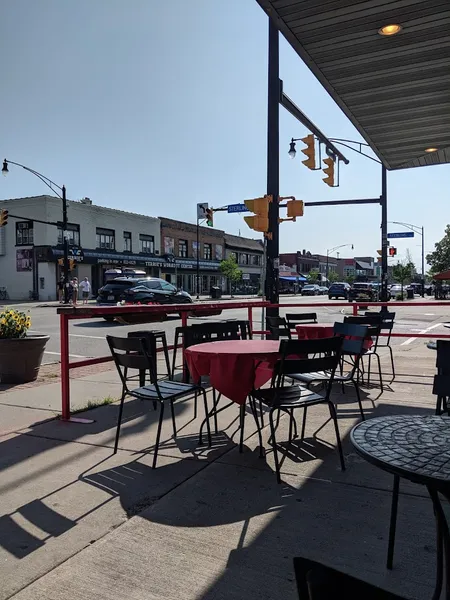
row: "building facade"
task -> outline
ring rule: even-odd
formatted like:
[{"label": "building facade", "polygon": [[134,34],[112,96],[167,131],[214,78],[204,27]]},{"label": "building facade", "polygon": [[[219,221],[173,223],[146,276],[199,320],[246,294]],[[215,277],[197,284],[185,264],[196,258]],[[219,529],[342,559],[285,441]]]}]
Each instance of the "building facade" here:
[{"label": "building facade", "polygon": [[[93,295],[104,283],[105,271],[116,268],[130,268],[142,271],[149,275],[159,276],[166,262],[160,255],[160,223],[158,218],[141,215],[94,205],[90,199],[86,198],[80,201],[68,201],[68,230],[69,254],[74,266],[69,276],[81,279],[87,276],[91,281]],[[56,299],[58,282],[63,272],[62,260],[63,254],[62,201],[58,198],[47,196],[33,197],[0,201],[0,209],[6,209],[10,213],[7,226],[0,228],[0,287],[6,287],[9,298],[19,300],[27,299],[31,297],[44,301]]]},{"label": "building facade", "polygon": [[280,263],[284,264],[295,269],[298,274],[307,275],[310,271],[314,269],[319,271],[320,260],[310,252],[305,250],[304,250],[293,253],[284,253],[280,254]]},{"label": "building facade", "polygon": [[225,258],[229,258],[230,256],[234,256],[242,273],[242,281],[235,286],[235,291],[240,291],[243,293],[256,293],[261,289],[264,248],[262,241],[246,238],[225,233]]},{"label": "building facade", "polygon": [[161,276],[178,287],[192,294],[197,293],[197,265],[199,270],[198,285],[198,294],[209,294],[211,287],[216,286],[223,287],[224,282],[219,269],[220,263],[225,256],[224,245],[224,231],[212,228],[199,226],[197,243],[197,225],[166,218],[160,216],[161,230],[161,243],[160,254],[164,261],[164,265],[161,271]]}]

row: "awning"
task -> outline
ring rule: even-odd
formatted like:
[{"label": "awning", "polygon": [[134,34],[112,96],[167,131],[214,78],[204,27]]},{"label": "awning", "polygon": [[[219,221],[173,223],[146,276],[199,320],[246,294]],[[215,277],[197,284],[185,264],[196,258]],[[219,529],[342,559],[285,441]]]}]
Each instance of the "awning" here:
[{"label": "awning", "polygon": [[[450,163],[450,3],[445,0],[256,0],[294,49],[343,111],[388,169],[396,169]],[[398,24],[402,28],[396,35],[384,36],[378,33],[379,29],[389,24]],[[426,152],[426,148],[437,148],[432,152]]]},{"label": "awning", "polygon": [[280,280],[289,281],[294,281],[292,282],[298,281],[303,282],[301,281],[306,281],[306,278],[300,275],[298,276],[280,276],[279,278]]},{"label": "awning", "polygon": [[433,276],[433,279],[438,280],[450,280],[450,270],[446,270],[446,271],[441,272]]}]

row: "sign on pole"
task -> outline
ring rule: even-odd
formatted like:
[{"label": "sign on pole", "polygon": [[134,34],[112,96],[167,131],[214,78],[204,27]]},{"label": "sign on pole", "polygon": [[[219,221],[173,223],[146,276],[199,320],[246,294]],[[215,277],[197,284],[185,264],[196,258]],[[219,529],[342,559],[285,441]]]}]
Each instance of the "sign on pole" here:
[{"label": "sign on pole", "polygon": [[245,204],[241,203],[242,204],[236,204],[228,205],[227,210],[228,214],[229,213],[251,212],[248,209]]},{"label": "sign on pole", "polygon": [[398,238],[410,238],[414,237],[414,232],[412,231],[408,231],[404,232],[390,233],[387,234],[387,238],[391,239]]},{"label": "sign on pole", "polygon": [[197,220],[207,219],[206,218],[207,216],[206,212],[208,208],[208,203],[198,203],[197,206]]}]

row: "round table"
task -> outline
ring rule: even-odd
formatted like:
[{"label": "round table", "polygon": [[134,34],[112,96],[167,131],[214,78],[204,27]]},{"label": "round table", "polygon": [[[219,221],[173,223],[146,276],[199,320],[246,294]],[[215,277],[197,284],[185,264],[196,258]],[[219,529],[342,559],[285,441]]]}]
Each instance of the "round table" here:
[{"label": "round table", "polygon": [[244,404],[248,395],[252,390],[260,387],[271,378],[273,366],[280,357],[280,342],[275,340],[224,340],[195,345],[186,349],[185,356],[188,367],[192,377],[195,382],[199,381],[201,376],[208,375],[212,386],[225,397],[239,404]]},{"label": "round table", "polygon": [[435,510],[438,543],[437,562],[437,579],[435,592],[433,598],[439,598],[442,587],[442,581],[445,566],[446,590],[446,599],[450,600],[450,539],[447,522],[438,495],[438,491],[448,500],[450,500],[450,418],[445,416],[396,415],[374,418],[360,423],[351,431],[351,440],[357,453],[374,465],[393,474],[396,478],[402,477],[415,483],[427,486]]},{"label": "round table", "polygon": [[314,339],[320,339],[334,336],[334,324],[328,323],[309,323],[307,324],[300,324],[296,325],[296,331],[299,339],[309,340]]}]

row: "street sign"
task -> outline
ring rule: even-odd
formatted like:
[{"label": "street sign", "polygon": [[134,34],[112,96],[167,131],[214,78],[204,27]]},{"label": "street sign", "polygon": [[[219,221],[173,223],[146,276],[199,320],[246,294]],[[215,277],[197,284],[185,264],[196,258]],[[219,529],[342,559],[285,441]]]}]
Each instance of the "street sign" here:
[{"label": "street sign", "polygon": [[248,209],[245,204],[241,203],[242,204],[236,204],[228,205],[227,210],[228,214],[229,213],[251,212]]},{"label": "street sign", "polygon": [[407,232],[390,233],[386,234],[389,239],[400,238],[410,238],[414,237],[414,232],[412,231],[405,231]]},{"label": "street sign", "polygon": [[198,203],[197,206],[197,220],[201,220],[206,218],[207,216],[206,212],[208,208],[208,203]]}]

